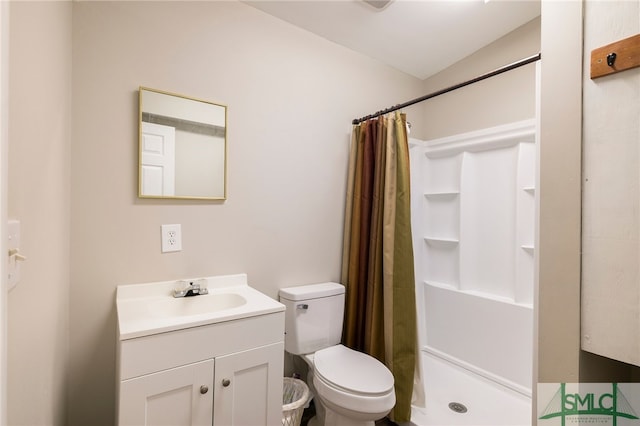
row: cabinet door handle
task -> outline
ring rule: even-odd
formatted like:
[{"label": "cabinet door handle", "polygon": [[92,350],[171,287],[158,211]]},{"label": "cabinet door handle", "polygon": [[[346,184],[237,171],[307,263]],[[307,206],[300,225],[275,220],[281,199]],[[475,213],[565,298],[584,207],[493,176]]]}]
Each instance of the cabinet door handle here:
[{"label": "cabinet door handle", "polygon": [[231,383],[232,382],[228,379],[223,379],[222,382],[223,387],[228,387]]},{"label": "cabinet door handle", "polygon": [[204,385],[203,384],[200,388],[200,393],[202,394],[206,394],[208,391],[208,386]]}]

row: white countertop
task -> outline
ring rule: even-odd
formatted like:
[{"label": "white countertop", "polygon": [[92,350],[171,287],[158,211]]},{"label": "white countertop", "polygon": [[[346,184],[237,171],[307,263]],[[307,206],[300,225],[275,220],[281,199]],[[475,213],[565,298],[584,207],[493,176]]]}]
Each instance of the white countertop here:
[{"label": "white countertop", "polygon": [[173,298],[173,291],[178,281],[169,281],[139,284],[121,285],[117,287],[116,302],[118,322],[119,340],[124,340],[193,327],[284,311],[284,305],[248,285],[246,274],[231,275],[200,278],[205,280],[210,294],[178,298]]}]

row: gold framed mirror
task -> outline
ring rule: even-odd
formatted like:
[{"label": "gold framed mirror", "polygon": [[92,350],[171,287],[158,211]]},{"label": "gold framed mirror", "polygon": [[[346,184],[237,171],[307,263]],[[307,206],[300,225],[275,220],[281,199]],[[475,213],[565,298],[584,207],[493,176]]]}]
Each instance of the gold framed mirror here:
[{"label": "gold framed mirror", "polygon": [[227,150],[226,129],[227,125],[226,106],[195,98],[140,86],[139,91],[139,187],[138,194],[140,198],[225,200],[227,196],[226,192],[226,162]]}]

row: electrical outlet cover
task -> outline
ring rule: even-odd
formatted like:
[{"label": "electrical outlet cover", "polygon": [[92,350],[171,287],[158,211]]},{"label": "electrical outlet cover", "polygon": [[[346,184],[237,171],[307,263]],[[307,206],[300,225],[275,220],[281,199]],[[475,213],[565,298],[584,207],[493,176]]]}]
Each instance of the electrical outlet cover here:
[{"label": "electrical outlet cover", "polygon": [[162,252],[173,252],[182,250],[181,233],[181,224],[171,224],[169,225],[161,225],[161,230]]}]

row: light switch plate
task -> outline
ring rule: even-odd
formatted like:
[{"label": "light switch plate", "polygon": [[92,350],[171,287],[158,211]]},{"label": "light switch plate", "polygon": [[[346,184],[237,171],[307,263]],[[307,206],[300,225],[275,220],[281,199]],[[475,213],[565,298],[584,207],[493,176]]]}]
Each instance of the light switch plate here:
[{"label": "light switch plate", "polygon": [[162,246],[162,252],[174,252],[182,250],[181,233],[181,224],[170,224],[168,225],[161,225]]}]

